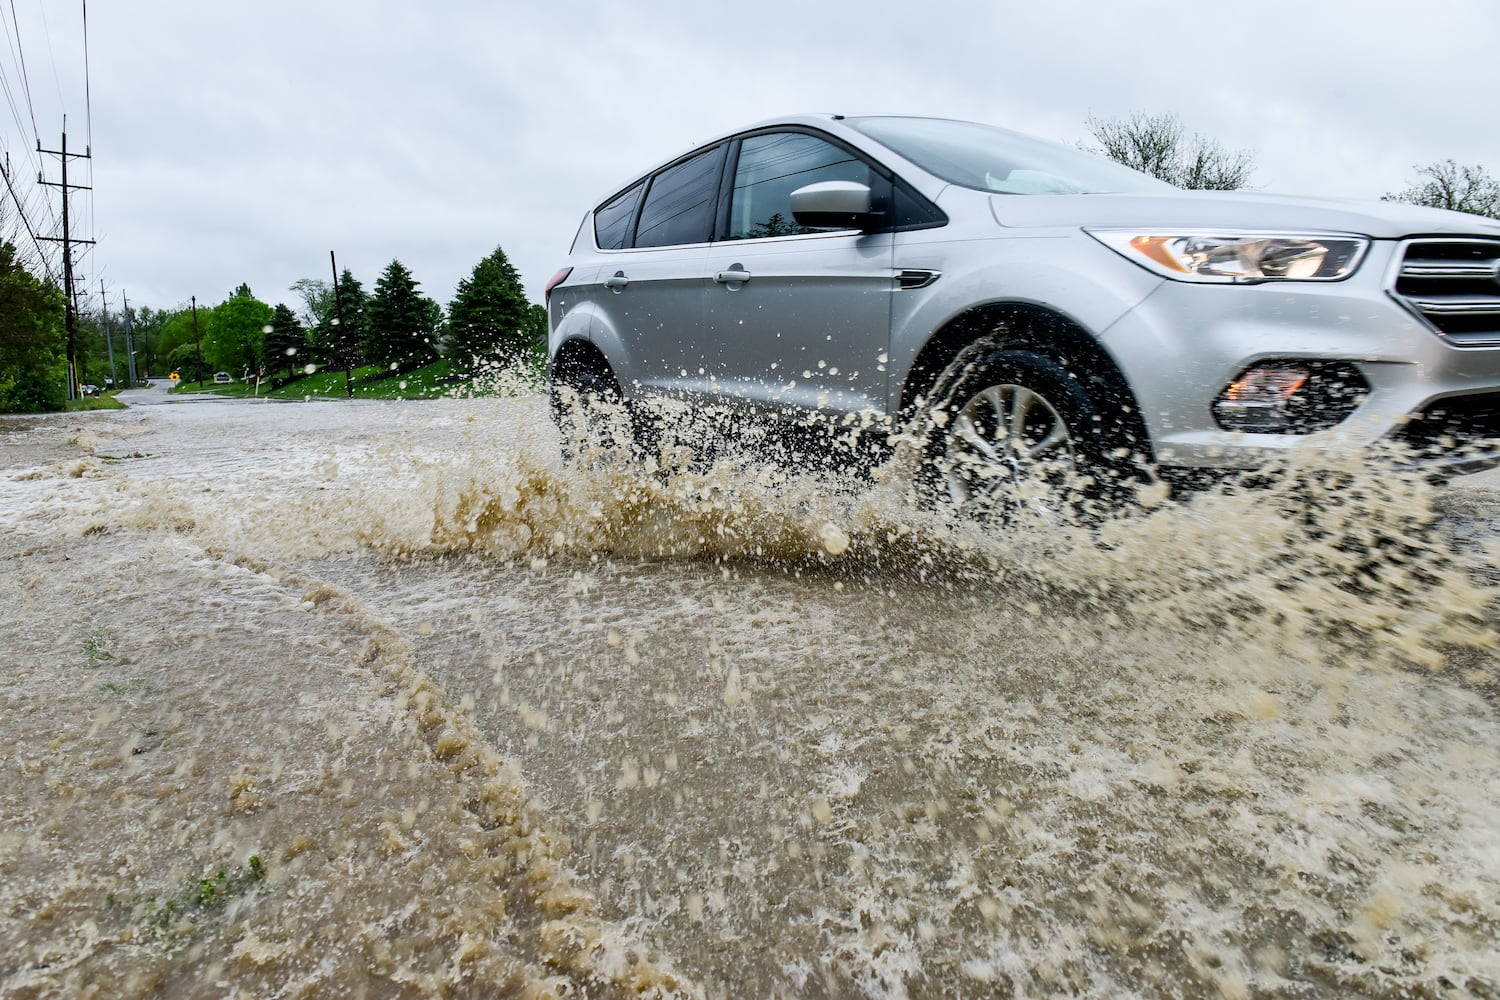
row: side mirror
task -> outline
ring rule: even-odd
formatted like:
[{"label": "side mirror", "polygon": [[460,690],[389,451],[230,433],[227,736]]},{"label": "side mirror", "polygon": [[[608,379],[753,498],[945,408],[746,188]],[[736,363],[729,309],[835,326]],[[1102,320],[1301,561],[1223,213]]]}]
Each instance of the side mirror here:
[{"label": "side mirror", "polygon": [[825,181],[807,185],[793,191],[790,196],[790,206],[795,220],[799,225],[819,229],[856,229],[867,232],[879,224],[881,214],[874,212],[871,188],[866,185],[850,181]]}]

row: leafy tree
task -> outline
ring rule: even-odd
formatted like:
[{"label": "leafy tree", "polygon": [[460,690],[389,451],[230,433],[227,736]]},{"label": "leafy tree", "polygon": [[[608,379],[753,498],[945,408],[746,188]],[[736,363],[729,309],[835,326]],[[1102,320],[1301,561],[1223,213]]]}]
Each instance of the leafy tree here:
[{"label": "leafy tree", "polygon": [[[179,357],[178,348],[185,346],[193,350],[195,359],[204,359],[203,341],[213,321],[214,308],[198,304],[195,311],[191,306],[178,309],[162,325],[158,355],[167,357],[167,364],[171,366],[172,358]],[[195,374],[194,381],[202,381],[204,369],[211,374],[213,370],[206,362],[202,365],[195,364],[192,369]],[[179,372],[187,380],[181,365],[170,368]]]},{"label": "leafy tree", "polygon": [[46,262],[42,255],[41,248],[25,225],[19,212],[13,210],[9,198],[0,198],[0,246],[9,246],[11,259],[15,266],[31,274],[51,274]]},{"label": "leafy tree", "polygon": [[418,291],[419,283],[399,260],[393,260],[381,275],[369,300],[364,354],[368,361],[390,365],[399,371],[408,371],[431,361],[437,354],[437,339],[442,318],[440,307]]},{"label": "leafy tree", "polygon": [[489,361],[510,365],[519,361],[526,352],[533,333],[528,317],[529,308],[519,276],[499,247],[475,265],[471,276],[460,281],[449,309],[447,352],[458,367],[465,367]]},{"label": "leafy tree", "polygon": [[299,357],[307,346],[307,334],[296,314],[286,304],[277,304],[274,308],[268,331],[265,333],[264,352],[267,366],[270,371],[285,371],[289,377],[294,373],[295,369],[306,363]]},{"label": "leafy tree", "polygon": [[149,377],[156,368],[159,356],[157,352],[161,344],[161,334],[163,326],[172,314],[165,310],[153,309],[147,305],[139,308],[131,307],[127,310],[136,354],[138,375],[143,378]]},{"label": "leafy tree", "polygon": [[158,353],[162,356],[170,356],[175,349],[185,344],[196,347],[200,343],[204,327],[211,317],[212,309],[200,305],[197,310],[197,325],[195,330],[193,309],[185,307],[172,312],[161,324],[159,342],[157,346]]},{"label": "leafy tree", "polygon": [[99,316],[85,311],[75,313],[74,343],[75,377],[77,384],[99,384],[109,375],[108,354],[104,329]]},{"label": "leafy tree", "polygon": [[214,308],[202,341],[203,357],[210,367],[238,373],[257,372],[264,366],[264,328],[270,324],[273,314],[272,307],[254,297],[248,285],[242,283],[228,299]]},{"label": "leafy tree", "polygon": [[325,323],[333,314],[335,303],[332,284],[326,280],[310,278],[302,278],[292,284],[289,289],[296,292],[303,302],[304,308],[299,318],[306,329],[315,328]]},{"label": "leafy tree", "polygon": [[1100,146],[1090,148],[1117,162],[1149,174],[1179,187],[1190,189],[1233,190],[1247,186],[1254,166],[1253,154],[1249,150],[1229,151],[1216,140],[1195,133],[1189,138],[1176,114],[1152,115],[1137,111],[1125,120],[1088,118],[1087,127]]},{"label": "leafy tree", "polygon": [[1452,158],[1422,167],[1413,167],[1422,180],[1400,192],[1384,194],[1381,200],[1405,202],[1495,218],[1500,218],[1500,183],[1480,166],[1459,165]]},{"label": "leafy tree", "polygon": [[177,372],[183,382],[194,381],[201,383],[206,380],[213,370],[201,356],[196,345],[189,343],[174,348],[167,356],[166,365],[168,372]]},{"label": "leafy tree", "polygon": [[63,293],[54,286],[37,280],[19,261],[14,244],[0,241],[0,412],[33,412],[63,409],[66,397],[66,365],[63,357],[65,302]]}]

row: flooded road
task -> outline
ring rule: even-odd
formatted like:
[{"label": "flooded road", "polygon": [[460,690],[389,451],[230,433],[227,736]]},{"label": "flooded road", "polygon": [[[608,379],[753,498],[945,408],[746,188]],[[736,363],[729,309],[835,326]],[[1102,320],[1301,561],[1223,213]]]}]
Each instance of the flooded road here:
[{"label": "flooded road", "polygon": [[909,506],[896,474],[851,486],[730,461],[668,473],[564,466],[542,399],[286,403],[176,400],[154,390],[134,393],[132,410],[0,423],[0,760],[0,993],[17,996],[1402,996],[1500,996],[1500,674],[1494,647],[1500,495],[1492,474],[1441,487],[1335,466],[1254,493],[1214,492],[1084,529],[1044,520],[979,531]]}]

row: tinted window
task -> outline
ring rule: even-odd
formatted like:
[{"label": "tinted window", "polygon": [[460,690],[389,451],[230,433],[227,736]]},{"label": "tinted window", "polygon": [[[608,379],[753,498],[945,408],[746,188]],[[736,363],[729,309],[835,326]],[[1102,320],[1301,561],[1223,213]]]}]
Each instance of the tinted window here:
[{"label": "tinted window", "polygon": [[822,139],[799,133],[779,133],[753,136],[743,140],[736,169],[727,239],[743,239],[804,233],[816,231],[796,224],[790,208],[790,195],[794,190],[811,183],[833,180],[846,180],[873,186],[870,168],[846,150]]},{"label": "tinted window", "polygon": [[645,182],[643,181],[596,210],[594,219],[596,243],[600,249],[619,249],[623,247],[628,228]]},{"label": "tinted window", "polygon": [[723,148],[718,147],[660,172],[653,179],[637,227],[634,245],[638,247],[664,246],[707,242],[710,237],[715,210]]}]

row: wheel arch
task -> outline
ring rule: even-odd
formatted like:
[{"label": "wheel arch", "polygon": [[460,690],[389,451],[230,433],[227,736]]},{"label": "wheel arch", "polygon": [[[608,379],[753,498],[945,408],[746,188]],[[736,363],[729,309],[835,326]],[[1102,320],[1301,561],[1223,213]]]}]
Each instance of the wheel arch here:
[{"label": "wheel arch", "polygon": [[928,338],[914,358],[902,386],[900,405],[902,415],[913,415],[920,401],[929,396],[945,371],[966,347],[987,340],[997,349],[1030,351],[1055,361],[1081,385],[1112,424],[1104,429],[1111,447],[1123,447],[1148,457],[1152,455],[1151,441],[1137,400],[1121,370],[1103,346],[1074,319],[1044,306],[1021,302],[1000,302],[976,306],[952,318]]},{"label": "wheel arch", "polygon": [[607,377],[614,380],[615,376],[607,359],[595,344],[582,337],[572,337],[561,343],[549,360],[549,377],[555,381],[572,381],[575,376],[582,374]]}]

